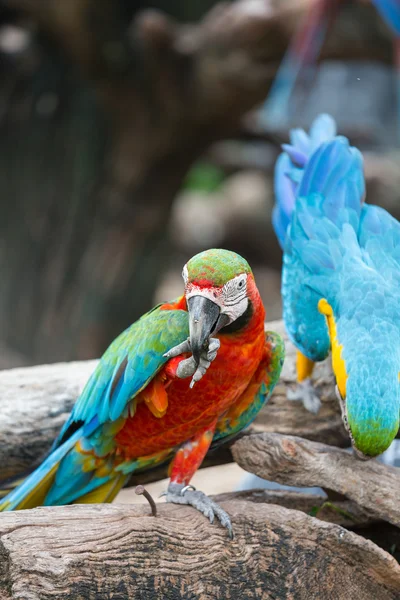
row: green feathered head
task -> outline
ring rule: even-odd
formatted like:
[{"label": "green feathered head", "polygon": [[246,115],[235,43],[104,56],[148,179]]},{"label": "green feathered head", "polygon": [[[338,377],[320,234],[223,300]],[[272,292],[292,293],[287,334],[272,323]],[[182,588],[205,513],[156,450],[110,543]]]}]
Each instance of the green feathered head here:
[{"label": "green feathered head", "polygon": [[183,274],[184,279],[198,286],[217,287],[221,287],[229,281],[242,274],[251,274],[252,272],[250,267],[246,260],[236,253],[231,251],[220,249],[211,249],[200,253],[191,258],[185,266]]},{"label": "green feathered head", "polygon": [[195,255],[183,268],[183,277],[185,284],[185,296],[187,303],[189,315],[190,343],[193,355],[198,365],[203,348],[208,346],[210,336],[214,336],[221,330],[225,330],[229,326],[234,326],[235,331],[241,329],[249,324],[253,315],[257,315],[263,321],[265,313],[251,270],[247,262],[239,255],[230,251],[219,249],[211,249]]}]

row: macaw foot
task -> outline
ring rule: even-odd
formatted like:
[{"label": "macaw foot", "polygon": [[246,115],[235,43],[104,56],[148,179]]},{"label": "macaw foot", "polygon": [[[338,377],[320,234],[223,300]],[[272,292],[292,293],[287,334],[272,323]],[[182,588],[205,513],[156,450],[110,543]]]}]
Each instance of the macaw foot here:
[{"label": "macaw foot", "polygon": [[[193,356],[180,362],[177,369],[177,376],[180,378],[186,378],[192,376],[192,380],[190,384],[190,388],[193,388],[194,384],[202,378],[215,358],[220,347],[220,340],[217,338],[210,338],[207,349],[202,352],[199,363],[197,364]],[[191,351],[190,342],[189,337],[186,341],[174,347],[163,355],[169,359]]]},{"label": "macaw foot", "polygon": [[170,483],[166,495],[166,501],[169,502],[179,504],[189,505],[197,509],[213,523],[215,517],[220,521],[221,525],[227,529],[229,537],[233,540],[233,531],[229,515],[216,503],[212,500],[204,493],[195,489],[194,487],[176,483]]},{"label": "macaw foot", "polygon": [[310,378],[305,378],[302,382],[298,382],[294,390],[287,389],[287,396],[288,400],[293,401],[301,401],[306,409],[310,412],[316,414],[318,413],[321,405],[320,399],[314,387]]}]

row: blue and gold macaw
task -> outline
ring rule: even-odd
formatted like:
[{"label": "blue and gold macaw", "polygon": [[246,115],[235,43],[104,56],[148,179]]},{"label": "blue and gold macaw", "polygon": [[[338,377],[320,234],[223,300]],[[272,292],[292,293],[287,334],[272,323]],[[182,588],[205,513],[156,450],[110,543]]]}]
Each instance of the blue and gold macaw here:
[{"label": "blue and gold macaw", "polygon": [[362,154],[343,137],[337,136],[335,122],[327,115],[322,115],[315,120],[308,135],[302,130],[291,131],[290,145],[285,145],[276,165],[275,176],[276,203],[273,214],[273,224],[284,253],[282,288],[284,321],[290,338],[298,349],[297,367],[299,386],[292,398],[302,400],[308,408],[315,409],[318,400],[311,384],[311,376],[314,362],[324,360],[332,351],[332,362],[344,423],[349,433],[352,445],[359,457],[366,458],[378,455],[388,448],[399,430],[400,390],[400,225],[385,209],[364,203],[365,189]]},{"label": "blue and gold macaw", "polygon": [[[336,17],[341,8],[348,0],[317,0],[311,3],[306,17],[296,33],[283,59],[262,111],[262,120],[266,125],[284,122],[288,116],[290,99],[299,76],[305,67],[315,65],[329,27]],[[398,90],[399,118],[400,123],[400,0],[371,0],[382,18],[394,35],[394,61],[396,69],[397,86]]]}]

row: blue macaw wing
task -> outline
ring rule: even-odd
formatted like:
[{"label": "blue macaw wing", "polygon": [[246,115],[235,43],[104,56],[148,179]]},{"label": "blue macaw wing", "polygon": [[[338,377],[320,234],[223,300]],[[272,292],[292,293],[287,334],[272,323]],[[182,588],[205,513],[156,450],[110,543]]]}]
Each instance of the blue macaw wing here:
[{"label": "blue macaw wing", "polygon": [[167,361],[164,355],[169,349],[185,340],[189,336],[188,313],[182,310],[162,310],[159,305],[139,319],[126,330],[112,343],[103,356],[74,406],[71,416],[61,432],[55,447],[64,441],[66,432],[74,428],[74,422],[84,427],[84,435],[89,436],[102,424],[116,420],[127,412],[129,403],[148,383]]},{"label": "blue macaw wing", "polygon": [[384,277],[386,281],[391,281],[396,285],[400,285],[400,223],[385,210],[380,207],[372,205],[365,205],[362,212],[360,220],[359,240],[360,246],[364,251],[365,255],[365,260],[369,260],[378,273]]},{"label": "blue macaw wing", "polygon": [[[336,124],[333,118],[326,114],[321,114],[314,121],[308,135],[303,129],[293,129],[290,133],[290,139],[291,143],[282,145],[283,152],[279,157],[276,163],[274,178],[274,187],[276,202],[273,211],[272,218],[274,229],[282,249],[285,248],[287,230],[290,224],[295,206],[298,189],[301,184],[304,173],[308,171],[308,164],[313,153],[325,142],[333,140],[336,135]],[[326,165],[328,161],[324,159]]]}]

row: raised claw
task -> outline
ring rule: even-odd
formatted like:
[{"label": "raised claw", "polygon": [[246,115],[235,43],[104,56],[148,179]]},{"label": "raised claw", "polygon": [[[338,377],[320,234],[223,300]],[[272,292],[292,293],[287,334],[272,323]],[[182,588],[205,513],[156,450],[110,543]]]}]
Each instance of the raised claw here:
[{"label": "raised claw", "polygon": [[[192,389],[196,382],[200,381],[215,358],[220,347],[220,340],[216,338],[210,338],[208,346],[208,349],[203,351],[200,358],[199,364],[197,364],[193,356],[183,360],[178,365],[176,373],[179,378],[186,378],[192,376],[190,386]],[[164,354],[165,357],[169,359],[191,351],[190,344],[190,339],[174,347]]]},{"label": "raised claw", "polygon": [[210,338],[207,351],[203,352],[200,358],[199,364],[193,376],[190,385],[192,389],[196,382],[200,381],[210,366],[212,361],[216,358],[218,350],[220,347],[220,340],[216,338]]},{"label": "raised claw", "polygon": [[217,518],[223,527],[227,529],[229,536],[232,540],[234,536],[231,521],[229,515],[216,503],[205,494],[188,486],[171,482],[168,487],[166,497],[166,501],[172,503],[189,505],[200,511],[205,517],[209,519],[211,524],[214,522],[215,517]]},{"label": "raised claw", "polygon": [[180,344],[172,348],[167,352],[163,355],[165,357],[169,359],[191,351],[190,343],[190,339],[189,338]]},{"label": "raised claw", "polygon": [[193,357],[189,357],[189,358],[181,361],[178,366],[177,369],[176,373],[178,377],[183,379],[191,376],[195,373],[197,369],[197,365]]}]

